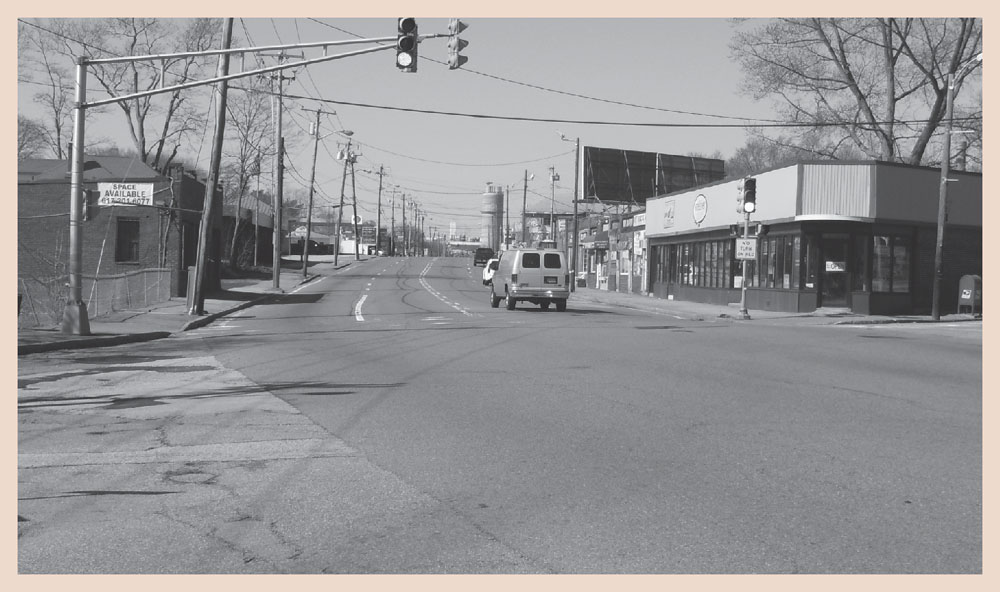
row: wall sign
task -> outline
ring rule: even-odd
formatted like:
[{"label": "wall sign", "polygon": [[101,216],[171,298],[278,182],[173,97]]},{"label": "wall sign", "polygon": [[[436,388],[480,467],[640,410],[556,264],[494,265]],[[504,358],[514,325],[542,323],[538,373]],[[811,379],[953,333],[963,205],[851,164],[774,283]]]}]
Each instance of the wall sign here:
[{"label": "wall sign", "polygon": [[98,183],[99,197],[98,206],[153,206],[153,183]]},{"label": "wall sign", "polygon": [[700,194],[694,199],[693,212],[694,222],[699,225],[704,221],[707,215],[708,201],[704,194]]},{"label": "wall sign", "polygon": [[663,224],[665,228],[671,228],[674,226],[674,222],[675,202],[672,200],[665,202],[665,210],[664,215]]}]

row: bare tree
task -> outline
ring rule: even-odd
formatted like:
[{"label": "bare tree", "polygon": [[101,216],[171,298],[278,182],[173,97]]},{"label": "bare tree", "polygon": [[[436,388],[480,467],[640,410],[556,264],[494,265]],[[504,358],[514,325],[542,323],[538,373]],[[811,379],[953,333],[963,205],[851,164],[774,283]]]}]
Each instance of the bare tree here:
[{"label": "bare tree", "polygon": [[17,156],[18,161],[39,156],[45,147],[46,141],[46,133],[43,125],[22,115],[18,115],[18,133]]},{"label": "bare tree", "polygon": [[[66,73],[78,57],[94,58],[139,55],[163,55],[180,52],[194,52],[212,49],[218,46],[219,28],[212,19],[179,20],[147,18],[112,18],[108,19],[50,19],[37,22],[46,51],[42,62],[50,77],[61,76],[60,83],[51,86],[63,90],[62,104],[72,100],[72,84],[67,84]],[[133,146],[144,162],[159,170],[166,170],[184,145],[189,134],[203,131],[205,116],[192,100],[204,91],[189,89],[124,101],[116,104],[123,114]],[[147,62],[95,64],[88,68],[88,78],[108,95],[115,97],[191,81],[210,71],[211,61],[203,56],[163,58],[159,63]]]},{"label": "bare tree", "polygon": [[[924,165],[925,154],[944,117],[948,74],[958,72],[963,64],[982,51],[982,23],[980,19],[829,19],[811,18],[750,21],[751,29],[736,33],[729,49],[745,70],[745,90],[757,98],[774,97],[788,121],[803,124],[804,132],[785,138],[823,157],[840,158],[845,148],[855,148],[870,158]],[[976,107],[960,121],[977,122]],[[956,81],[959,87],[972,70],[964,70]],[[977,114],[981,122],[981,99]]]},{"label": "bare tree", "polygon": [[228,161],[222,172],[226,189],[226,202],[235,205],[235,218],[229,258],[231,267],[237,268],[241,258],[237,250],[238,245],[247,243],[239,240],[243,200],[252,179],[261,174],[261,165],[273,158],[273,135],[271,121],[270,95],[265,92],[262,81],[252,80],[249,85],[239,89],[226,104],[230,125],[228,129],[230,138],[225,156]]},{"label": "bare tree", "polygon": [[43,29],[26,26],[19,26],[19,74],[27,80],[43,89],[33,95],[33,101],[41,106],[46,114],[46,119],[42,126],[44,142],[53,156],[58,159],[65,159],[72,131],[73,99],[74,80],[71,62],[67,62],[57,51],[59,46],[55,36]]}]

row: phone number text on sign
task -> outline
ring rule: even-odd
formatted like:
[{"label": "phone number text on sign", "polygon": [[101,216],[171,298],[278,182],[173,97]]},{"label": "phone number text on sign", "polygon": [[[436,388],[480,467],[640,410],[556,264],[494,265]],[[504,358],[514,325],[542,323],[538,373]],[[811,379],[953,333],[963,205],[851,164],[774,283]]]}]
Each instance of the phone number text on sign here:
[{"label": "phone number text on sign", "polygon": [[153,206],[153,184],[149,183],[98,183],[99,197],[98,206]]}]

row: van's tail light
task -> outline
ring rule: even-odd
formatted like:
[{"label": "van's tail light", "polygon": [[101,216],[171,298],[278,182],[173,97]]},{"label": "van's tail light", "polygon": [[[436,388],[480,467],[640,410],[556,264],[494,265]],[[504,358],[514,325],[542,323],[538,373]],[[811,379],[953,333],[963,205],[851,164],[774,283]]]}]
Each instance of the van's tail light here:
[{"label": "van's tail light", "polygon": [[570,275],[568,272],[564,277],[564,285],[569,286],[570,284]]},{"label": "van's tail light", "polygon": [[517,284],[518,274],[514,273],[512,273],[511,276],[511,282],[514,286],[515,285]]}]

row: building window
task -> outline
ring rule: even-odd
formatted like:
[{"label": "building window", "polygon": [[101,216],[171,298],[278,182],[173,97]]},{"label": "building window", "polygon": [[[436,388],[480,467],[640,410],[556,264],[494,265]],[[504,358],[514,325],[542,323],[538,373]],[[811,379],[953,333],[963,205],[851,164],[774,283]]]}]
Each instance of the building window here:
[{"label": "building window", "polygon": [[798,235],[792,238],[791,245],[791,268],[790,275],[791,282],[790,289],[796,290],[800,289],[801,283],[801,239]]},{"label": "building window", "polygon": [[872,241],[870,236],[856,236],[855,238],[853,262],[851,271],[852,273],[852,290],[856,291],[865,292],[869,290],[867,279],[867,266],[869,246]]},{"label": "building window", "polygon": [[117,229],[116,242],[115,261],[119,263],[139,263],[139,248],[140,222],[138,219],[126,218],[117,218]]},{"label": "building window", "polygon": [[910,265],[911,251],[908,238],[903,236],[883,235],[877,235],[873,237],[872,250],[872,268],[871,279],[873,292],[908,293],[910,289]]}]

